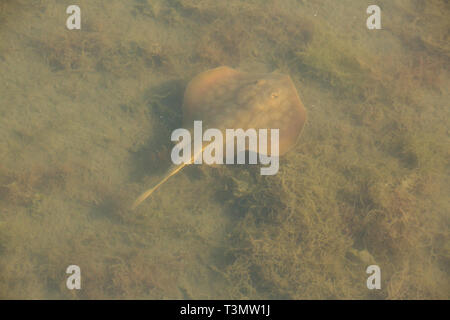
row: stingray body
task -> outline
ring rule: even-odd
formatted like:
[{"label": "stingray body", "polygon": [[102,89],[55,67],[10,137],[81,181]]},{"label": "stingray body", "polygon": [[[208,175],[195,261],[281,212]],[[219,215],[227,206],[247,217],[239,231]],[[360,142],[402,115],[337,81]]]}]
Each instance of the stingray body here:
[{"label": "stingray body", "polygon": [[[264,74],[241,72],[228,67],[218,67],[204,72],[196,76],[188,85],[185,92],[183,104],[183,126],[188,129],[192,127],[195,120],[202,120],[203,129],[214,128],[218,129],[225,135],[225,129],[279,129],[279,155],[283,155],[296,144],[306,120],[306,111],[299,97],[291,78],[287,75],[276,73],[268,73]],[[187,164],[180,164],[169,169],[168,174],[156,185],[142,194],[134,203],[132,208],[136,207],[172,176],[181,170]],[[206,146],[203,145],[202,153]],[[194,154],[192,158],[199,156]],[[266,152],[270,153],[270,149]]]}]

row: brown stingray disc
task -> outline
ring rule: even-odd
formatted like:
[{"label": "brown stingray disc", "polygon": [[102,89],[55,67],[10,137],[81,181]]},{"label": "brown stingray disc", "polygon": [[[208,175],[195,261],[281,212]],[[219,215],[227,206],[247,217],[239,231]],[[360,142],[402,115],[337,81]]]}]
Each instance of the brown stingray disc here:
[{"label": "brown stingray disc", "polygon": [[204,129],[209,128],[216,128],[221,130],[230,129],[280,129],[279,146],[279,154],[283,155],[293,147],[296,143],[306,120],[306,111],[300,99],[294,84],[289,76],[277,73],[262,74],[241,72],[227,67],[219,67],[202,73],[195,77],[188,85],[185,92],[183,107],[183,123],[186,128],[190,128],[195,120],[202,120]]}]

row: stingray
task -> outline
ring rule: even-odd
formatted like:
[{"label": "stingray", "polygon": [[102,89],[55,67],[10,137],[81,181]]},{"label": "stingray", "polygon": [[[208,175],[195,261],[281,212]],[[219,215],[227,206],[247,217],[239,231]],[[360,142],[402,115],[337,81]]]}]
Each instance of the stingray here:
[{"label": "stingray", "polygon": [[[283,155],[294,147],[298,140],[306,119],[306,112],[290,76],[278,73],[251,73],[238,71],[228,67],[223,66],[203,72],[195,77],[189,82],[185,91],[182,108],[183,116],[183,126],[192,130],[194,121],[201,120],[204,129],[215,128],[224,133],[227,128],[244,129],[268,129],[275,128],[279,129],[279,156]],[[132,207],[134,209],[172,176],[184,168],[188,164],[184,163],[179,165],[173,165],[161,181],[153,187],[142,194],[137,198]],[[201,154],[209,143],[203,143]],[[194,154],[191,160],[199,155]],[[270,154],[270,149],[265,152]]]}]

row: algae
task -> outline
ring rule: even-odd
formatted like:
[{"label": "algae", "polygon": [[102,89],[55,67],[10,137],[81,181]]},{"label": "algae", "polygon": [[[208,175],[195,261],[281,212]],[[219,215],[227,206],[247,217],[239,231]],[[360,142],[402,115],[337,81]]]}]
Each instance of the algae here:
[{"label": "algae", "polygon": [[[379,1],[383,16],[383,30],[372,32],[365,29],[365,2],[281,1],[218,1],[188,0],[154,1],[80,1],[84,18],[81,33],[64,30],[65,8],[59,1],[1,1],[0,6],[0,151],[0,297],[34,299],[180,299],[449,299],[449,178],[450,140],[448,128],[449,110],[449,8],[446,1]],[[170,165],[170,132],[180,125],[180,110],[184,86],[196,73],[221,65],[257,72],[281,71],[292,76],[310,117],[297,147],[282,159],[278,175],[263,178],[255,166],[192,167],[175,178],[134,213],[129,211],[130,202]],[[70,263],[82,267],[82,291],[67,291],[65,270]],[[382,290],[371,291],[366,288],[366,265],[379,264],[382,270]]]}]

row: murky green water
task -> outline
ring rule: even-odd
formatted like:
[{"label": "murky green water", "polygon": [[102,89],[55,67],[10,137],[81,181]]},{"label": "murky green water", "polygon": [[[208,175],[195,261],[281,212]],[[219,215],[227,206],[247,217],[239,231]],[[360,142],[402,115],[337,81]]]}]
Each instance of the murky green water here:
[{"label": "murky green water", "polygon": [[[382,30],[367,30],[366,25],[368,1],[295,1],[119,0],[78,1],[81,11],[81,30],[66,29],[68,1],[1,1],[0,7],[0,297],[30,299],[412,299],[449,299],[449,230],[450,190],[449,25],[450,7],[447,1],[380,0]],[[159,180],[171,163],[171,132],[182,125],[181,105],[186,84],[199,72],[222,65],[249,72],[279,72],[291,75],[309,115],[297,147],[280,160],[280,170],[275,176],[260,176],[259,166],[191,166],[177,174],[134,211],[129,209],[136,197]],[[66,268],[75,264],[81,269],[81,290],[68,290]],[[367,266],[376,264],[381,270],[381,289],[367,289]]]}]

